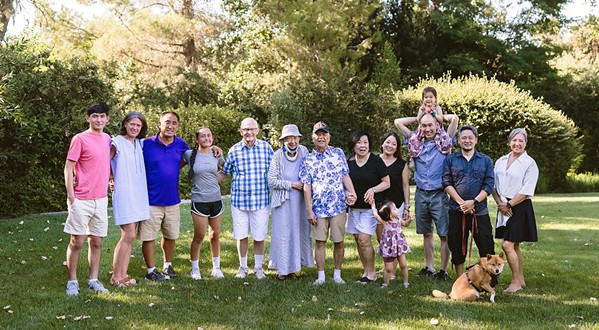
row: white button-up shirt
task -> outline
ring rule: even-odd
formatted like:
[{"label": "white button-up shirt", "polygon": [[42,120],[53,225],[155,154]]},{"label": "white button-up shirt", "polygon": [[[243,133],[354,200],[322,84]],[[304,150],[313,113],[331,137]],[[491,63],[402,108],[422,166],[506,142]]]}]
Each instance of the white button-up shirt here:
[{"label": "white button-up shirt", "polygon": [[508,160],[511,153],[501,157],[496,161],[494,170],[495,184],[495,188],[500,195],[506,198],[510,199],[514,198],[516,194],[520,194],[527,195],[530,199],[534,194],[539,174],[539,171],[537,165],[533,158],[529,156],[526,151],[514,161],[508,169],[507,166]]}]

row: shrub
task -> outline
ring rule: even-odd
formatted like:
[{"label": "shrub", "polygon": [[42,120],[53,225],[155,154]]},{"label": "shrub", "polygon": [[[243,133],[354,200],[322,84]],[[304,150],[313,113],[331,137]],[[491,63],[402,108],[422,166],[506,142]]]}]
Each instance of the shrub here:
[{"label": "shrub", "polygon": [[533,98],[530,93],[519,89],[513,84],[502,83],[491,78],[472,76],[453,79],[447,77],[423,80],[416,86],[396,93],[396,103],[401,113],[415,113],[421,98],[421,91],[426,86],[433,86],[438,91],[438,101],[445,113],[456,113],[460,118],[460,124],[472,124],[478,128],[479,134],[478,150],[488,155],[495,160],[510,151],[507,145],[507,136],[512,129],[520,127],[525,128],[529,135],[527,151],[536,161],[540,170],[540,177],[537,187],[537,192],[543,192],[566,189],[566,173],[576,167],[581,155],[581,145],[577,135],[578,130],[574,123],[561,112],[553,109],[547,104],[538,99]]},{"label": "shrub", "polygon": [[[111,102],[111,87],[100,79],[98,67],[86,61],[78,59],[62,62],[51,58],[50,50],[33,41],[19,40],[0,44],[0,138],[2,145],[0,152],[0,161],[3,165],[0,170],[0,217],[13,216],[44,211],[64,210],[66,203],[63,169],[71,137],[89,127],[85,120],[85,109],[91,102],[101,99]],[[113,118],[107,131],[115,130],[116,122]]]}]

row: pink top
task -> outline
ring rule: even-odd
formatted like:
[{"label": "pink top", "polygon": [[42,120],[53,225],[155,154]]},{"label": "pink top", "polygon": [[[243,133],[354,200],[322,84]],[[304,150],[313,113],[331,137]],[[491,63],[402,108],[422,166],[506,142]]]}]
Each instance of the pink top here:
[{"label": "pink top", "polygon": [[74,136],[67,155],[67,159],[76,162],[74,182],[77,183],[74,189],[75,198],[82,200],[89,200],[107,197],[108,184],[110,172],[110,147],[111,139],[109,135],[105,133],[97,134],[89,131],[85,131]]}]

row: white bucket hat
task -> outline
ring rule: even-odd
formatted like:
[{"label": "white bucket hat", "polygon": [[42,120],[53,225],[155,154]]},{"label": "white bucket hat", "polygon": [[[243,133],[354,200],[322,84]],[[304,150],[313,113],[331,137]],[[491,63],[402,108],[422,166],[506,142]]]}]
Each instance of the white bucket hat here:
[{"label": "white bucket hat", "polygon": [[281,133],[280,140],[290,136],[295,136],[300,137],[303,135],[301,134],[300,133],[298,127],[294,124],[288,124],[283,127]]}]

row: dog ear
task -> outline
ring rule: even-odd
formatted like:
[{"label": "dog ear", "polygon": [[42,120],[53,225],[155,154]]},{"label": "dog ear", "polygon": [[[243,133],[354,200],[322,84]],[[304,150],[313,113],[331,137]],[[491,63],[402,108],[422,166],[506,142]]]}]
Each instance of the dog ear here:
[{"label": "dog ear", "polygon": [[488,254],[486,256],[487,260],[490,260],[493,256],[494,255]]},{"label": "dog ear", "polygon": [[500,252],[499,257],[501,258],[505,257],[504,256],[503,252]]}]

